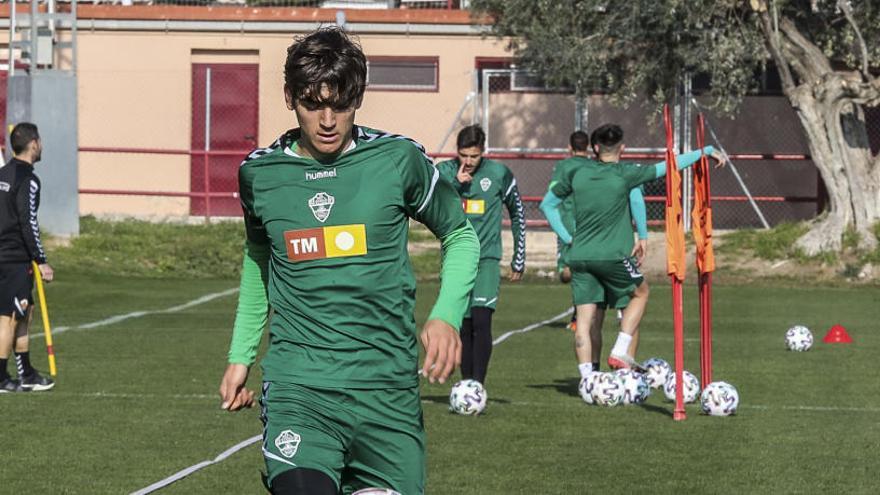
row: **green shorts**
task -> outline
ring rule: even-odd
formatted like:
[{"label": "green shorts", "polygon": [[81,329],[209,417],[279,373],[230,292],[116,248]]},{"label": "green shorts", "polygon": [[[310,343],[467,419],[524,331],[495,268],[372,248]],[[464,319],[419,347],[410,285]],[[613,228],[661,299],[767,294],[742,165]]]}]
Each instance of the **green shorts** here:
[{"label": "green shorts", "polygon": [[341,493],[348,494],[360,489],[372,487],[390,488],[403,494],[423,494],[425,484],[425,438],[419,388],[362,390],[358,389],[323,389],[288,383],[264,382],[261,402],[264,427],[262,449],[270,486],[273,479],[282,472],[299,467],[321,471],[334,479]]},{"label": "green shorts", "polygon": [[617,261],[604,260],[600,261],[592,261],[572,260],[569,265],[572,271],[572,282],[573,304],[579,305],[605,302],[611,308],[625,308],[629,303],[631,294],[645,279],[640,272],[634,258],[625,258]]},{"label": "green shorts", "polygon": [[[486,307],[495,310],[498,298],[500,283],[500,269],[499,260],[495,259],[480,259],[476,279],[470,298],[470,308],[475,307]],[[469,309],[466,318],[470,314]]]}]

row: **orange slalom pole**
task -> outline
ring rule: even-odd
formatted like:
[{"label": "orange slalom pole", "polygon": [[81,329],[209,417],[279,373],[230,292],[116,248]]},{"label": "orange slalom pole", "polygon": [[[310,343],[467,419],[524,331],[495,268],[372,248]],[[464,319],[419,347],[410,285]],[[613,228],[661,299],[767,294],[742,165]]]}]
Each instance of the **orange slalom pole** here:
[{"label": "orange slalom pole", "polygon": [[50,375],[54,377],[57,373],[55,357],[48,311],[43,283],[39,267],[36,262],[32,262],[34,273],[34,277],[36,281],[38,296],[42,318],[47,349],[47,353],[49,362]]},{"label": "orange slalom pole", "polygon": [[683,348],[683,298],[682,283],[685,277],[683,252],[684,246],[683,226],[681,222],[681,194],[680,177],[675,157],[672,130],[672,121],[668,104],[664,106],[664,119],[666,135],[666,211],[667,265],[667,272],[670,276],[672,287],[672,302],[674,341],[674,360],[676,384],[675,403],[672,417],[676,421],[682,421],[686,419],[683,396],[683,373],[684,365]]}]

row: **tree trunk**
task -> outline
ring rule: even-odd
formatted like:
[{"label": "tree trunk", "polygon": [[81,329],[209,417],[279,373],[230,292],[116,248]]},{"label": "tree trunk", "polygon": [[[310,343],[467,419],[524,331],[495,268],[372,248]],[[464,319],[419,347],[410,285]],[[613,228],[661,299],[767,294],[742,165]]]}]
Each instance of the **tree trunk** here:
[{"label": "tree trunk", "polygon": [[812,158],[828,191],[829,201],[825,214],[812,222],[810,230],[795,243],[806,255],[814,255],[824,251],[839,251],[842,247],[843,234],[852,228],[858,235],[860,249],[875,249],[878,243],[871,227],[880,220],[880,157],[871,157],[865,122],[860,105],[880,103],[880,80],[863,81],[859,73],[832,70],[829,60],[814,44],[802,36],[793,22],[785,17],[779,24],[779,32],[770,29],[769,17],[764,11],[764,32],[769,50],[778,67],[785,67],[783,74],[784,91],[795,110],[806,133]]}]

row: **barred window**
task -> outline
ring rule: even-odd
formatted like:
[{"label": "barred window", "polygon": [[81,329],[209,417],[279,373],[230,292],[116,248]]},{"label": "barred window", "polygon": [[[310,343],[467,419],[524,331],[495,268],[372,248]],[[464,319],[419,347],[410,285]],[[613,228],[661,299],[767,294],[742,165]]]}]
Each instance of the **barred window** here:
[{"label": "barred window", "polygon": [[420,91],[437,92],[439,88],[439,57],[390,57],[368,57],[367,89],[372,90],[413,91]]}]

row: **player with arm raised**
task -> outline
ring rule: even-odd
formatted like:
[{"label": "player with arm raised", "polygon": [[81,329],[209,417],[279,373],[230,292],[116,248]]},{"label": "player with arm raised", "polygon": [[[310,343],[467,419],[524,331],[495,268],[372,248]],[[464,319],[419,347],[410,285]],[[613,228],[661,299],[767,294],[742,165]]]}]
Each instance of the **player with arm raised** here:
[{"label": "player with arm raised", "polygon": [[[571,329],[575,332],[575,355],[590,354],[590,362],[579,362],[579,371],[583,379],[592,371],[599,371],[602,342],[602,330],[607,304],[603,302],[597,304],[597,309],[592,322],[582,322],[582,329],[577,329],[577,311],[575,310],[572,317]],[[580,166],[590,161],[590,138],[584,131],[576,131],[569,137],[569,150],[571,157],[555,164],[548,191],[558,182],[567,169]],[[647,251],[647,231],[645,202],[641,189],[637,187],[631,190],[629,196],[630,214],[638,232],[638,241],[631,254],[637,258],[639,266]],[[561,283],[571,282],[571,270],[568,264],[568,253],[572,244],[564,243],[557,235],[558,257],[557,264]],[[559,207],[562,224],[569,233],[575,232],[574,197],[570,196],[564,199]],[[630,354],[635,355],[638,342],[638,329],[635,330],[630,348]],[[578,349],[588,346],[585,353],[578,353]]]},{"label": "player with arm raised", "polygon": [[[366,59],[360,48],[339,28],[324,28],[294,42],[287,51],[284,91],[287,105],[295,114],[299,127],[284,134],[270,147],[253,151],[240,167],[239,184],[247,231],[240,297],[226,369],[220,388],[222,407],[231,411],[252,405],[253,393],[244,386],[272,307],[267,355],[263,358],[262,415],[264,426],[262,449],[268,471],[267,484],[274,494],[333,495],[378,486],[406,494],[423,494],[425,475],[425,438],[418,385],[418,338],[426,350],[422,371],[431,382],[444,382],[460,361],[459,328],[475,275],[480,248],[473,229],[463,214],[457,194],[432,166],[422,147],[410,139],[353,124],[365,90]],[[440,294],[423,330],[417,335],[414,318],[415,280],[407,253],[408,222],[412,218],[423,223],[441,240],[444,252]]]},{"label": "player with arm raised", "polygon": [[[579,320],[591,321],[596,311],[596,304],[606,300],[615,307],[624,309],[620,332],[608,360],[611,368],[629,368],[638,366],[630,350],[633,335],[638,327],[646,307],[649,291],[636,262],[632,257],[634,249],[628,199],[631,189],[666,175],[665,161],[649,166],[618,163],[624,147],[622,130],[618,125],[608,124],[595,129],[593,143],[599,158],[582,166],[568,169],[546,195],[540,206],[553,229],[564,243],[572,243],[569,259],[572,270],[572,290]],[[576,225],[574,239],[561,223],[558,207],[563,198],[574,196]],[[678,156],[679,168],[684,168],[696,162],[704,151],[720,161],[720,157],[710,145],[703,149]],[[591,357],[591,349],[585,347],[589,339],[584,339],[584,346],[575,349],[579,364],[587,363]]]},{"label": "player with arm raised", "polygon": [[462,128],[457,137],[457,158],[440,163],[437,167],[443,177],[453,185],[461,197],[462,206],[469,220],[474,226],[480,241],[481,253],[477,277],[470,300],[470,309],[461,325],[462,351],[461,375],[463,379],[473,379],[484,385],[492,350],[492,337],[491,330],[492,316],[497,304],[500,284],[501,234],[502,208],[506,208],[510,218],[514,246],[509,279],[512,283],[520,280],[525,268],[525,226],[523,206],[514,176],[506,165],[483,157],[485,142],[485,133],[477,124]]}]

